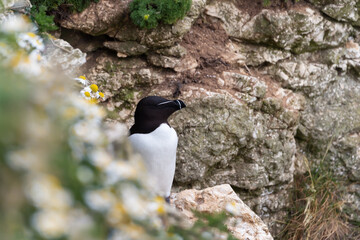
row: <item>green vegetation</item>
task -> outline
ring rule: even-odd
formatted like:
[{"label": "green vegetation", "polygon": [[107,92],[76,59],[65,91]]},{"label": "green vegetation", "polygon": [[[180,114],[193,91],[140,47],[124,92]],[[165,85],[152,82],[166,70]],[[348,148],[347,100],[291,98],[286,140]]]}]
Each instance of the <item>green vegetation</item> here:
[{"label": "green vegetation", "polygon": [[[178,235],[182,237],[182,239],[191,240],[220,239],[219,233],[227,235],[227,240],[237,240],[229,231],[224,223],[228,220],[228,215],[226,212],[214,213],[201,213],[195,211],[194,213],[197,218],[196,222],[195,222],[191,228],[185,228],[178,225],[172,225],[169,229],[169,233]],[[222,240],[226,238],[221,238]]]},{"label": "green vegetation", "polygon": [[30,0],[33,6],[30,12],[32,20],[35,21],[38,26],[40,33],[56,30],[58,29],[54,22],[54,16],[47,15],[47,12],[57,10],[61,5],[65,5],[69,11],[75,11],[79,12],[83,11],[87,7],[88,7],[91,2],[97,2],[100,0]]},{"label": "green vegetation", "polygon": [[54,16],[50,16],[46,14],[46,12],[47,8],[43,5],[41,5],[38,9],[33,7],[31,10],[31,16],[34,22],[35,21],[37,23],[40,34],[41,33],[56,30],[58,29],[54,22]]},{"label": "green vegetation", "polygon": [[18,143],[18,139],[22,138],[23,130],[23,126],[19,120],[22,119],[23,115],[27,108],[27,104],[25,104],[29,102],[29,93],[33,90],[31,85],[29,83],[25,82],[22,76],[18,74],[15,74],[7,69],[0,66],[0,79],[6,79],[6,81],[0,81],[0,112],[5,114],[0,119],[0,130],[2,133],[0,139],[0,161],[1,161],[6,152],[4,146],[8,144],[17,145]]},{"label": "green vegetation", "polygon": [[133,23],[141,28],[151,29],[156,27],[161,22],[165,24],[173,24],[178,20],[184,17],[185,15],[190,9],[192,2],[191,0],[135,0],[130,4],[131,18]]},{"label": "green vegetation", "polygon": [[270,6],[271,5],[271,1],[269,0],[263,0],[263,5],[266,6]]},{"label": "green vegetation", "polygon": [[33,8],[39,9],[42,6],[46,7],[47,10],[56,10],[61,5],[65,5],[71,9],[69,10],[81,12],[82,11],[86,8],[88,7],[91,2],[97,2],[100,0],[31,0],[31,2],[33,6]]},{"label": "green vegetation", "polygon": [[114,75],[114,73],[116,73],[119,67],[119,65],[115,64],[111,63],[113,62],[108,61],[105,63],[104,70],[108,73],[109,73],[112,78]]},{"label": "green vegetation", "polygon": [[303,239],[332,239],[336,240],[345,239],[350,235],[353,234],[352,227],[347,221],[347,217],[343,210],[344,203],[342,199],[342,182],[334,177],[329,167],[323,164],[323,159],[317,167],[311,167],[306,158],[307,174],[296,176],[294,182],[293,205],[290,210],[291,214],[289,223],[281,234],[280,239],[294,240]]},{"label": "green vegetation", "polygon": [[[130,5],[131,16],[132,22],[141,28],[151,29],[157,27],[160,22],[167,24],[172,24],[185,16],[190,9],[193,0],[134,0]],[[54,16],[49,16],[47,13],[58,10],[60,6],[64,6],[66,10],[60,14],[66,14],[65,11],[75,11],[80,12],[87,8],[91,2],[97,2],[100,0],[31,0],[32,6],[31,13],[32,19],[39,25],[39,32],[45,32],[55,30],[58,28],[54,23]]]},{"label": "green vegetation", "polygon": [[129,88],[123,88],[119,90],[118,95],[119,100],[123,101],[122,108],[131,109],[131,108],[135,103],[135,99],[134,92],[135,94],[135,89]]}]

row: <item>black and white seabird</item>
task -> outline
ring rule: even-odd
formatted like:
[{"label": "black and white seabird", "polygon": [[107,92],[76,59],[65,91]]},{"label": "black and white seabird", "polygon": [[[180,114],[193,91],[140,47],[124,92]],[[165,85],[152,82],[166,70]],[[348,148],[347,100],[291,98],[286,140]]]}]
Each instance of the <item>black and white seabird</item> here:
[{"label": "black and white seabird", "polygon": [[135,124],[131,127],[129,139],[135,151],[139,153],[143,158],[148,172],[155,182],[154,188],[157,194],[164,196],[167,202],[169,202],[170,193],[175,171],[176,159],[176,153],[178,141],[178,137],[176,131],[169,125],[168,120],[169,116],[176,111],[186,107],[183,101],[179,100],[170,100],[156,96],[149,96],[140,100],[135,111]]}]

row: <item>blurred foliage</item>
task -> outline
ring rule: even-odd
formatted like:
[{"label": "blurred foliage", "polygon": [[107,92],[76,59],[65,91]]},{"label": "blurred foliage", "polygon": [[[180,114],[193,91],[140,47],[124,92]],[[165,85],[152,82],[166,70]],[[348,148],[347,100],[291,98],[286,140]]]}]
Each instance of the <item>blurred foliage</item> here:
[{"label": "blurred foliage", "polygon": [[10,70],[0,66],[0,132],[0,191],[1,196],[0,207],[0,226],[1,238],[8,239],[15,239],[14,235],[18,239],[25,239],[24,232],[21,227],[24,223],[25,220],[18,211],[22,206],[24,199],[24,197],[21,191],[21,187],[18,176],[6,164],[5,159],[5,155],[8,150],[8,146],[16,147],[19,143],[18,139],[21,139],[23,133],[23,129],[21,124],[22,114],[26,108],[29,97],[28,89],[32,86],[25,82],[22,76],[18,74],[15,74]]},{"label": "blurred foliage", "polygon": [[266,7],[271,5],[271,0],[263,0],[263,6],[265,6]]},{"label": "blurred foliage", "polygon": [[38,26],[38,31],[42,33],[51,31],[59,29],[58,28],[54,22],[54,16],[47,15],[46,13],[47,7],[43,5],[42,5],[38,8],[34,8],[34,6],[31,10],[31,16]]},{"label": "blurred foliage", "polygon": [[169,228],[169,233],[176,234],[187,240],[201,240],[218,239],[237,240],[229,231],[224,223],[228,220],[228,214],[225,212],[214,213],[198,212],[195,211],[193,212],[197,219],[193,225],[189,228],[185,228],[180,225],[174,225]]},{"label": "blurred foliage", "polygon": [[65,6],[68,7],[73,11],[81,12],[82,11],[89,6],[91,2],[97,2],[100,0],[30,0],[34,8],[38,9],[42,6],[44,6],[49,10],[55,10],[59,8],[59,6],[63,5],[67,5]]},{"label": "blurred foliage", "polygon": [[134,24],[142,28],[151,29],[156,27],[161,22],[167,24],[174,24],[178,20],[183,18],[190,9],[192,2],[191,0],[134,0],[130,5],[130,9],[131,13],[130,16]]},{"label": "blurred foliage", "polygon": [[0,156],[4,156],[6,150],[5,146],[15,146],[18,144],[18,140],[22,138],[22,134],[24,133],[23,125],[21,124],[21,120],[26,109],[30,101],[29,97],[31,91],[32,85],[25,81],[21,74],[16,74],[9,70],[1,66],[0,67],[0,112],[2,116],[0,119]]},{"label": "blurred foliage", "polygon": [[126,140],[127,131],[122,124],[107,128],[104,125],[105,110],[92,100],[101,98],[98,86],[94,84],[88,85],[85,76],[74,79],[87,85],[83,90],[60,71],[49,67],[44,54],[47,42],[34,33],[35,29],[25,16],[10,14],[0,22],[0,157],[0,193],[2,197],[0,204],[0,227],[1,239],[12,240],[37,240],[54,239],[89,240],[106,239],[113,240],[134,239],[143,240],[214,239],[219,234],[224,233],[227,237],[228,231],[224,224],[227,214],[196,214],[199,219],[192,227],[181,226],[179,216],[175,217],[174,209],[167,205],[162,197],[156,196],[151,190],[144,166],[140,158],[132,153]]}]

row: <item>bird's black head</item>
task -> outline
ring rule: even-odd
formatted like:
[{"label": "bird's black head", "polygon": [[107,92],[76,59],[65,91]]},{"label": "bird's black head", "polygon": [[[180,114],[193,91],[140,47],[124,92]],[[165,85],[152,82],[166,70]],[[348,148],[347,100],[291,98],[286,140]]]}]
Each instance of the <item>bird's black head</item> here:
[{"label": "bird's black head", "polygon": [[176,111],[186,107],[185,103],[180,100],[169,100],[161,97],[155,96],[149,96],[140,100],[136,107],[135,114],[135,123],[130,130],[130,134],[139,133],[149,133],[155,130],[159,125],[163,123],[167,123],[167,120],[170,115]]}]

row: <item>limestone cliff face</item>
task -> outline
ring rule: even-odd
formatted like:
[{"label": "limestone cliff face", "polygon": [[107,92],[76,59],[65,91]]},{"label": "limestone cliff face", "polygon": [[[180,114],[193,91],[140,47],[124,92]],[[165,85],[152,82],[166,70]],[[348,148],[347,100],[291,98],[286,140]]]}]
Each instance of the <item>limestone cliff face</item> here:
[{"label": "limestone cliff face", "polygon": [[[201,190],[190,189],[181,192],[172,194],[171,199],[172,205],[177,208],[190,223],[195,221],[196,219],[193,212],[195,210],[202,213],[225,211],[231,212],[233,216],[227,220],[226,224],[235,238],[243,240],[247,239],[258,240],[273,240],[268,228],[260,218],[245,204],[242,201],[228,184],[225,184]],[[226,239],[226,236],[221,236],[213,239]]]},{"label": "limestone cliff face", "polygon": [[[164,25],[152,30],[139,30],[129,21],[127,5],[130,1],[112,1],[102,0],[93,4],[82,13],[73,15],[62,22],[63,27],[75,30],[63,30],[62,37],[88,53],[88,63],[85,69],[87,77],[101,86],[107,99],[103,104],[109,109],[112,120],[123,121],[130,125],[135,104],[140,98],[150,94],[182,98],[189,106],[174,116],[170,122],[180,135],[178,158],[174,189],[201,188],[227,183],[233,187],[237,193],[269,226],[273,234],[281,230],[281,225],[275,220],[283,220],[291,203],[288,197],[294,174],[304,172],[304,157],[315,163],[327,153],[325,159],[340,178],[345,180],[348,191],[344,201],[351,220],[360,222],[360,91],[359,2],[355,0],[329,1],[312,0],[307,3],[297,3],[285,9],[265,9],[250,13],[239,2],[246,4],[251,1],[195,0],[187,16],[173,25]],[[98,37],[90,38],[79,31]]]}]

